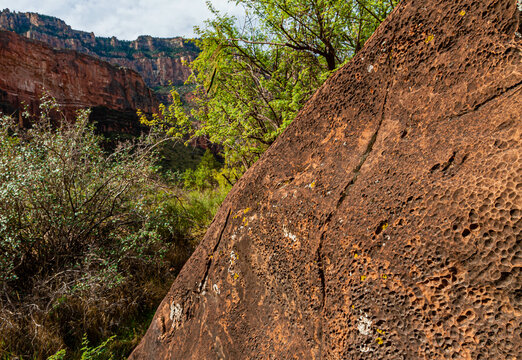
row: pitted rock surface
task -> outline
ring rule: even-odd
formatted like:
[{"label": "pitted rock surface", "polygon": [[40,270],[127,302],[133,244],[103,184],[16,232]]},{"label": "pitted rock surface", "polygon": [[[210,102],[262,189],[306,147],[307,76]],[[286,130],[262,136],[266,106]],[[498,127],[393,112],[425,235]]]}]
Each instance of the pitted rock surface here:
[{"label": "pitted rock surface", "polygon": [[144,338],[130,359],[519,359],[521,354],[521,282],[522,94],[521,13],[516,0],[402,1],[354,59],[336,73],[315,94],[288,129],[234,187],[220,209],[206,235],[162,302]]}]

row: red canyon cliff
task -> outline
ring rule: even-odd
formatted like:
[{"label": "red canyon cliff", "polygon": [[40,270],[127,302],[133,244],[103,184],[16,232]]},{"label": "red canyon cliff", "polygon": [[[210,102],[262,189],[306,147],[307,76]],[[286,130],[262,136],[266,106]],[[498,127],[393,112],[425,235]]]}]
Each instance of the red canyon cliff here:
[{"label": "red canyon cliff", "polygon": [[99,122],[103,132],[137,133],[139,126],[135,109],[141,109],[146,112],[153,112],[157,107],[157,101],[138,73],[130,69],[118,68],[110,64],[92,57],[69,50],[56,50],[40,42],[29,40],[12,32],[0,31],[0,111],[9,114],[14,114],[26,104],[32,114],[38,113],[39,100],[45,90],[62,105],[68,118],[73,120],[75,111],[80,108],[93,107],[91,119]]},{"label": "red canyon cliff", "polygon": [[183,84],[190,74],[189,68],[182,63],[190,61],[196,57],[199,51],[193,43],[180,37],[168,38],[156,38],[149,36],[141,36],[133,41],[126,41],[115,38],[96,37],[93,33],[75,30],[61,20],[53,17],[32,13],[12,12],[5,8],[0,14],[0,29],[13,31],[28,38],[44,42],[55,48],[64,49],[70,49],[93,56],[116,65],[127,67],[139,72],[149,87],[153,88],[163,101],[167,101],[170,82],[178,86]]},{"label": "red canyon cliff", "polygon": [[350,64],[336,72],[312,98],[289,128],[233,188],[216,216],[205,237],[172,286],[156,314],[147,333],[130,359],[518,359],[522,351],[520,333],[522,318],[521,268],[522,110],[522,66],[521,3],[514,0],[403,0]]}]

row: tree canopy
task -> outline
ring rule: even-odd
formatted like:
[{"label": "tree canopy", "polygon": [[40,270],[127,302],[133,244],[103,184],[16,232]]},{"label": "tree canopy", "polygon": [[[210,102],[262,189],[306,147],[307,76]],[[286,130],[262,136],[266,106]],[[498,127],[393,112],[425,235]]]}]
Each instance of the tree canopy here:
[{"label": "tree canopy", "polygon": [[164,122],[169,124],[171,132],[179,136],[206,136],[213,142],[222,146],[227,167],[239,173],[250,167],[295,117],[297,113],[318,87],[327,79],[330,74],[356,54],[382,21],[398,2],[398,0],[236,0],[237,5],[245,7],[245,17],[240,20],[220,13],[208,4],[215,18],[207,21],[204,27],[195,29],[199,37],[197,44],[202,52],[190,66],[194,72],[188,82],[195,83],[196,87],[192,112],[193,119],[182,112],[179,97],[174,93],[174,103],[168,108],[163,108],[162,114],[153,123]]}]

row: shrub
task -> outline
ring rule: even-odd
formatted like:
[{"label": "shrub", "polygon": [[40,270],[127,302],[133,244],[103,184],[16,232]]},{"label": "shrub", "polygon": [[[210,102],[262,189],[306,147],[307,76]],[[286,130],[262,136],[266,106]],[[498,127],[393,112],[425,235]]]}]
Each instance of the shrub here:
[{"label": "shrub", "polygon": [[204,154],[195,170],[187,169],[183,175],[185,188],[192,189],[202,190],[209,189],[215,189],[219,184],[218,179],[218,171],[221,167],[221,165],[215,158],[211,151],[207,149]]},{"label": "shrub", "polygon": [[[108,354],[108,345],[114,340],[115,336],[113,336],[103,342],[103,343],[96,347],[89,346],[89,342],[85,334],[82,340],[82,345],[80,357],[80,360],[106,360],[104,359],[112,360],[113,356]],[[61,349],[53,355],[46,359],[49,360],[62,360],[66,359],[67,353],[66,349]]]},{"label": "shrub", "polygon": [[66,124],[56,130],[52,129],[47,117],[43,117],[28,131],[18,130],[12,120],[4,117],[1,121],[0,150],[0,280],[15,286],[21,278],[26,288],[26,280],[46,272],[51,272],[86,259],[85,255],[109,251],[122,251],[117,245],[118,239],[126,237],[129,224],[137,225],[134,220],[140,211],[134,201],[147,185],[147,154],[138,146],[119,147],[114,154],[106,156],[99,145],[99,140],[87,123],[88,113],[83,111],[75,124]]},{"label": "shrub", "polygon": [[4,115],[0,120],[0,357],[44,359],[62,348],[80,359],[84,333],[94,345],[116,333],[124,338],[111,344],[111,350],[125,357],[140,338],[134,330],[144,331],[146,326],[138,325],[150,320],[151,315],[164,296],[175,275],[192,252],[200,235],[222,199],[224,192],[219,192],[207,198],[202,195],[196,196],[164,183],[154,169],[156,146],[150,137],[119,145],[109,154],[103,148],[101,138],[95,134],[88,121],[89,111],[80,111],[75,123],[52,126],[49,114],[55,104],[47,100],[40,118],[34,120],[31,129],[19,129],[16,121]]}]

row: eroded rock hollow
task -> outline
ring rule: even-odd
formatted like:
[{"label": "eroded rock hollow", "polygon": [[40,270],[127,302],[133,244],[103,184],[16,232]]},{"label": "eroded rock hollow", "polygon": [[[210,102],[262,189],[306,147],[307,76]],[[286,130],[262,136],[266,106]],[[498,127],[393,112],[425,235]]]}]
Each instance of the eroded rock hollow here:
[{"label": "eroded rock hollow", "polygon": [[130,359],[517,359],[521,353],[521,269],[522,107],[521,2],[514,0],[411,1],[403,0],[349,65],[336,72],[306,105],[292,125],[232,189],[199,247],[182,271],[159,308],[146,335]]}]

